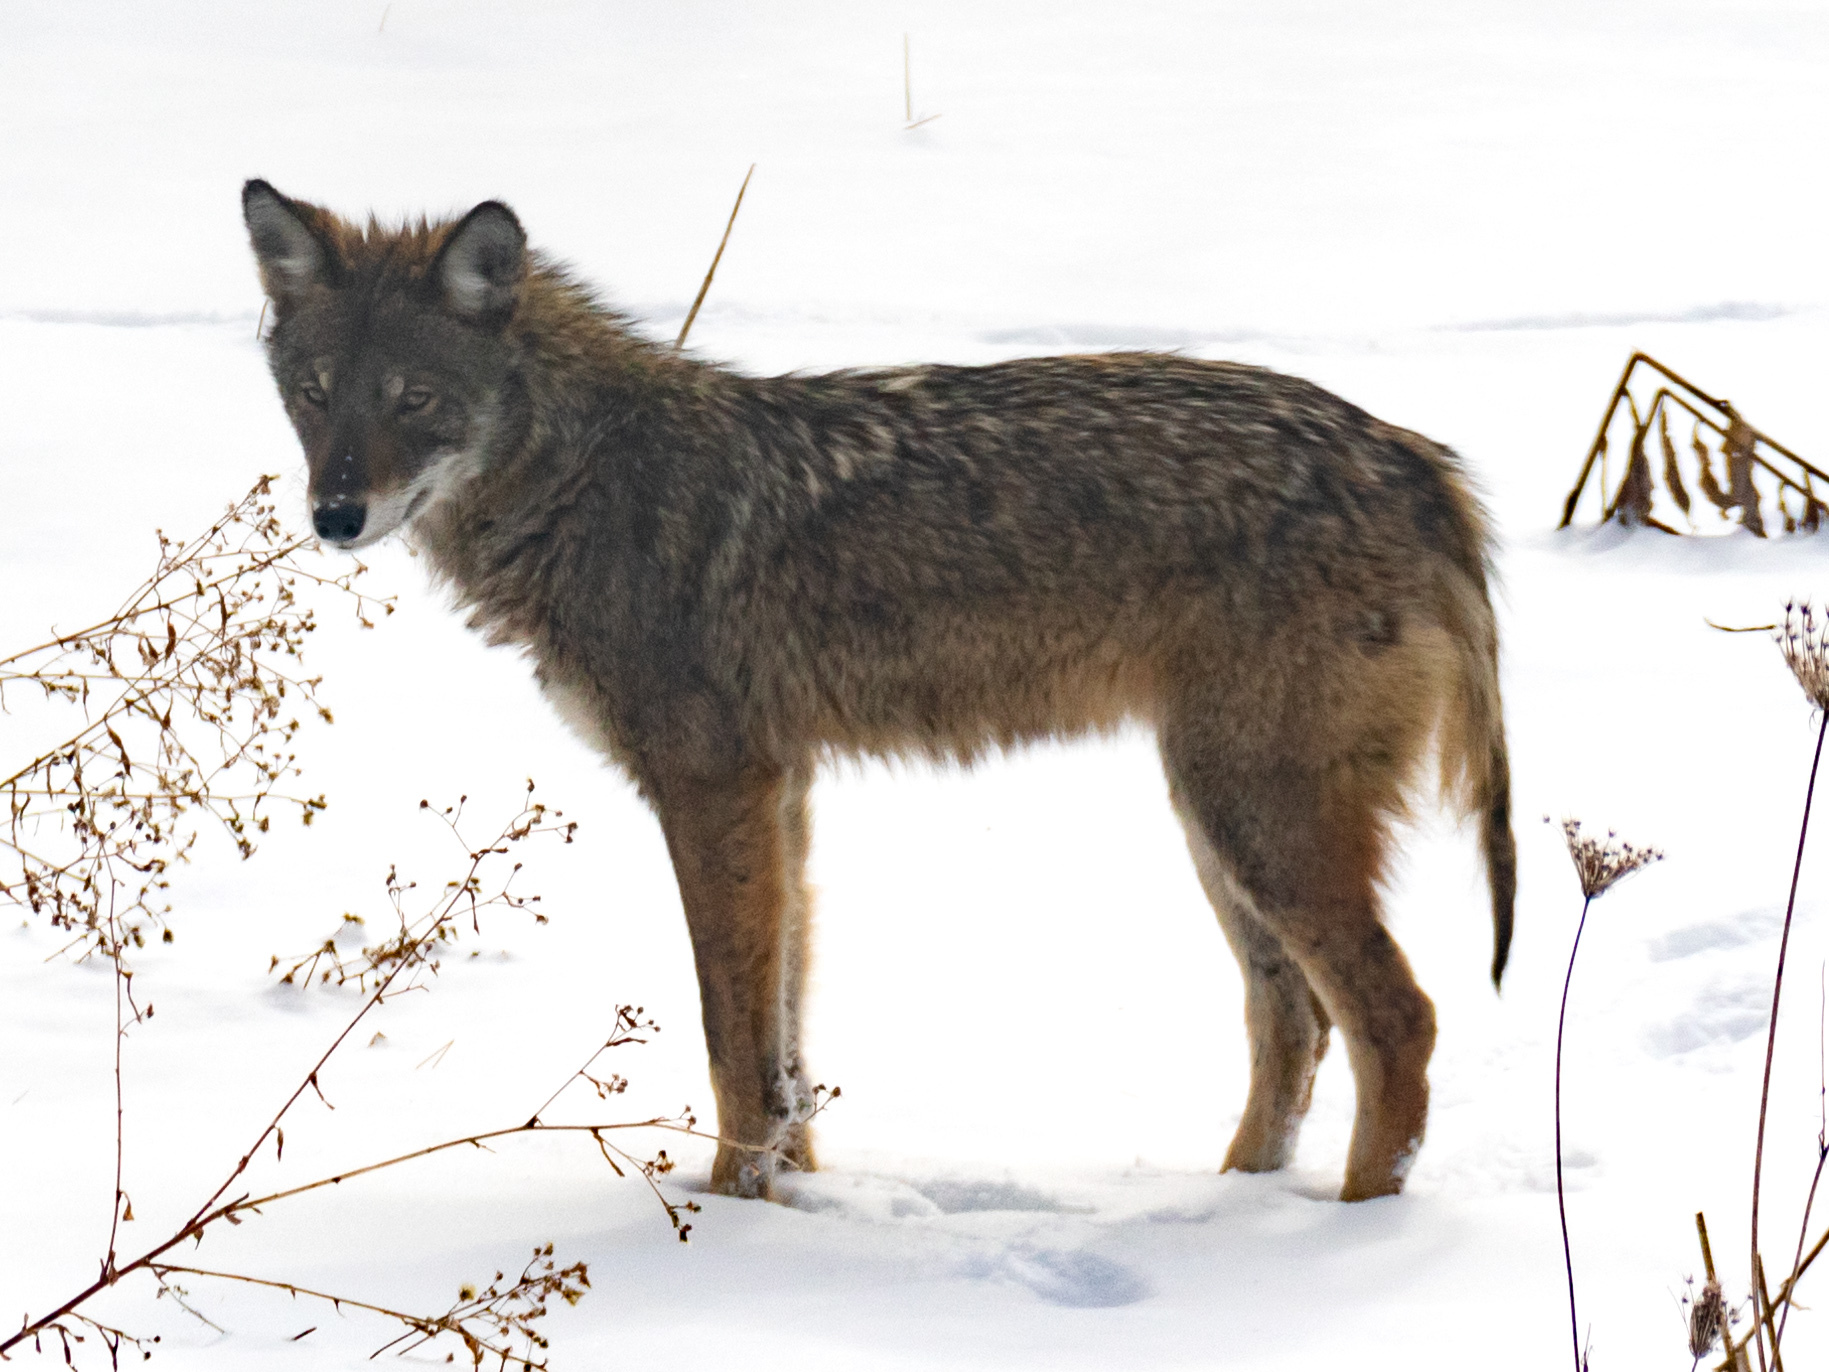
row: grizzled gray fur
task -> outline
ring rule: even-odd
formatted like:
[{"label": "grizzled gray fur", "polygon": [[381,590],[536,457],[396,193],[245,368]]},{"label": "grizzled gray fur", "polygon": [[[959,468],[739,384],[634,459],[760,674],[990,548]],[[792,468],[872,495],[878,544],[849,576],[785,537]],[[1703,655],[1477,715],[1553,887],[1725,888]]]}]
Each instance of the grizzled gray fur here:
[{"label": "grizzled gray fur", "polygon": [[1142,352],[755,379],[646,342],[526,242],[513,213],[489,201],[453,223],[361,227],[253,181],[243,206],[273,314],[271,368],[306,452],[314,526],[326,542],[353,549],[402,529],[491,640],[524,647],[546,692],[583,737],[635,778],[665,830],[695,950],[721,1139],[712,1184],[728,1194],[768,1196],[778,1167],[814,1167],[800,1026],[808,931],[809,785],[821,760],[847,753],[951,758],[1138,721],[1154,728],[1197,870],[1244,972],[1252,1065],[1249,1098],[1225,1166],[1264,1171],[1287,1162],[1332,1025],[1342,1028],[1359,1101],[1343,1196],[1396,1192],[1423,1137],[1435,1014],[1378,916],[1389,831],[1433,750],[1447,794],[1482,820],[1500,976],[1510,937],[1515,866],[1484,517],[1453,454],[1303,381],[1252,367]]}]

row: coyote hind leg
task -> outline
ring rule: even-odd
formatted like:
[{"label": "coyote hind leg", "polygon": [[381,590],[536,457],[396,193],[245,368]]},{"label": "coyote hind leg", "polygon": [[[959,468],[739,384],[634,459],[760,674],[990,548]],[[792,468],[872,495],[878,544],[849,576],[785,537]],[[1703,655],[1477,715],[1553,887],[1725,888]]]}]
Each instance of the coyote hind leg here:
[{"label": "coyote hind leg", "polygon": [[1315,1075],[1328,1047],[1331,1021],[1298,965],[1289,957],[1278,938],[1251,913],[1249,899],[1226,871],[1219,856],[1178,797],[1176,803],[1199,878],[1242,972],[1245,984],[1245,1018],[1251,1058],[1250,1084],[1245,1109],[1221,1169],[1258,1172],[1278,1170],[1289,1163],[1300,1126],[1309,1108]]},{"label": "coyote hind leg", "polygon": [[1427,1066],[1436,1036],[1433,1005],[1416,984],[1405,957],[1380,920],[1375,886],[1385,840],[1386,796],[1360,787],[1349,768],[1311,767],[1294,757],[1239,757],[1197,717],[1189,726],[1164,728],[1163,749],[1180,803],[1217,859],[1217,868],[1237,881],[1259,919],[1302,973],[1327,1015],[1341,1029],[1355,1079],[1357,1107],[1341,1199],[1354,1200],[1398,1193],[1422,1139],[1428,1108]]}]

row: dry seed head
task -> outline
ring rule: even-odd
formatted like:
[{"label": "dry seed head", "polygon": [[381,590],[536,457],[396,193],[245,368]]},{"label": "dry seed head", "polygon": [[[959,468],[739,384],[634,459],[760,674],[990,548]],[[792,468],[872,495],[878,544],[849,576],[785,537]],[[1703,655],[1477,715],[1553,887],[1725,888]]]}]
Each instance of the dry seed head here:
[{"label": "dry seed head", "polygon": [[1662,850],[1634,845],[1620,839],[1610,830],[1604,840],[1581,835],[1581,821],[1567,818],[1562,823],[1565,840],[1585,898],[1591,899],[1602,894],[1623,878],[1664,857]]},{"label": "dry seed head", "polygon": [[1689,1352],[1698,1360],[1704,1356],[1721,1336],[1726,1326],[1726,1311],[1721,1289],[1717,1281],[1709,1280],[1691,1304],[1689,1315]]},{"label": "dry seed head", "polygon": [[1784,660],[1815,709],[1829,712],[1829,617],[1819,621],[1808,601],[1801,604],[1787,604],[1785,618],[1777,636]]}]

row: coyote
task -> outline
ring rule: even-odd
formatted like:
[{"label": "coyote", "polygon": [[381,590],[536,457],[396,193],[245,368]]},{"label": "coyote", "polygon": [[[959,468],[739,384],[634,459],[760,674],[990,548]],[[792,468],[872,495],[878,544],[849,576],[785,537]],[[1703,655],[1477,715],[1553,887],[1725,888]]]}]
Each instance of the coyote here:
[{"label": "coyote", "polygon": [[918,366],[756,379],[644,340],[559,265],[532,251],[512,210],[487,201],[453,222],[360,226],[250,180],[243,210],[271,310],[270,367],[308,460],[311,522],[324,543],[351,550],[404,530],[488,640],[524,648],[546,695],[580,735],[633,778],[664,828],[694,949],[720,1134],[711,1186],[726,1195],[770,1197],[777,1169],[815,1167],[801,1026],[809,930],[809,786],[820,761],[843,754],[973,760],[993,750],[1140,721],[1152,727],[1199,877],[1243,971],[1252,1067],[1247,1104],[1223,1165],[1258,1172],[1286,1164],[1333,1024],[1341,1028],[1357,1085],[1343,1199],[1397,1193],[1424,1134],[1435,1012],[1379,916],[1390,829],[1433,745],[1445,794],[1482,821],[1499,981],[1510,944],[1515,871],[1486,520],[1454,453],[1300,380],[1255,367],[1152,353],[1043,357],[980,367]]}]

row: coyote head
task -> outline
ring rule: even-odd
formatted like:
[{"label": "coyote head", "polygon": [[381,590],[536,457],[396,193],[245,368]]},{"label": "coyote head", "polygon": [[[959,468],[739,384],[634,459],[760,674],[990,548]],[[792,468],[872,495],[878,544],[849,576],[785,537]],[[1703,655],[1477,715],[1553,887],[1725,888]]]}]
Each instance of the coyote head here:
[{"label": "coyote head", "polygon": [[483,468],[511,386],[515,349],[507,334],[527,270],[525,235],[513,212],[498,202],[484,202],[453,223],[385,229],[372,221],[361,229],[314,205],[288,199],[262,180],[250,180],[243,189],[244,215],[274,320],[265,342],[272,372],[307,457],[312,526],[323,541],[349,550],[378,541]]}]

